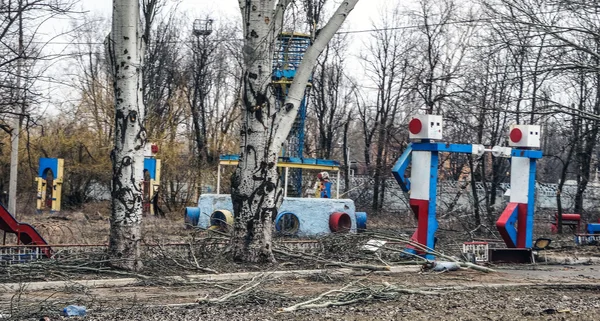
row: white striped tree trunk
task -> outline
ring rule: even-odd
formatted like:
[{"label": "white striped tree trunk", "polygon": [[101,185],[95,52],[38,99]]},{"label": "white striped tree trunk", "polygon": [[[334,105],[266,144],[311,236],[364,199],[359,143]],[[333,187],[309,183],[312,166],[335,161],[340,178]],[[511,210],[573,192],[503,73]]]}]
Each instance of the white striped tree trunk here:
[{"label": "white striped tree trunk", "polygon": [[342,2],[332,17],[316,38],[305,54],[284,104],[280,110],[276,110],[271,85],[273,54],[277,36],[280,33],[284,11],[292,0],[239,0],[244,29],[244,46],[243,50],[245,67],[244,75],[242,124],[240,154],[240,161],[232,180],[232,198],[235,215],[235,221],[232,242],[232,249],[235,260],[250,262],[274,262],[271,243],[274,219],[283,200],[283,190],[280,183],[277,161],[282,145],[285,141],[295,119],[309,79],[318,57],[354,7],[358,0],[347,0]]},{"label": "white striped tree trunk", "polygon": [[144,151],[146,140],[146,132],[144,126],[144,108],[142,96],[142,68],[144,43],[140,26],[139,7],[139,0],[113,0],[113,16],[112,31],[108,43],[108,52],[113,70],[115,98],[115,129],[114,148],[111,154],[113,167],[112,190],[112,205],[109,254],[114,266],[129,270],[137,270],[141,269],[140,253],[142,206],[142,190]]}]

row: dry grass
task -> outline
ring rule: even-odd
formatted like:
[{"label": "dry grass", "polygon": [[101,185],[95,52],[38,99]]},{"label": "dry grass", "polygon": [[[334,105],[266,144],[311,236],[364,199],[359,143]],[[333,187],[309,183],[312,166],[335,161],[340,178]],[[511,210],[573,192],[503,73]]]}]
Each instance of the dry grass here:
[{"label": "dry grass", "polygon": [[[49,244],[107,244],[109,233],[110,204],[106,202],[88,203],[81,210],[66,210],[59,213],[50,213],[46,212],[39,214],[34,211],[23,211],[18,218],[21,222],[28,223],[36,228]],[[143,220],[143,236],[147,241],[158,240],[163,243],[184,241],[189,232],[183,229],[183,217],[174,213],[169,213],[166,218],[159,218],[152,216],[145,216]]]}]

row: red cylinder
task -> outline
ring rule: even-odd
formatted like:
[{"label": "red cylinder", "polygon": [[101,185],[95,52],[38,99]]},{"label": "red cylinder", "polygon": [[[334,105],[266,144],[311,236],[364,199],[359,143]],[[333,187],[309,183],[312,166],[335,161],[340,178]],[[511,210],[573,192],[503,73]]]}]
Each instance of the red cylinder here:
[{"label": "red cylinder", "polygon": [[335,212],[330,215],[329,222],[329,226],[331,231],[335,233],[338,232],[342,233],[346,233],[350,231],[352,224],[351,218],[347,213],[341,212]]},{"label": "red cylinder", "polygon": [[562,214],[562,219],[565,220],[576,221],[580,221],[581,219],[581,215],[579,214]]}]

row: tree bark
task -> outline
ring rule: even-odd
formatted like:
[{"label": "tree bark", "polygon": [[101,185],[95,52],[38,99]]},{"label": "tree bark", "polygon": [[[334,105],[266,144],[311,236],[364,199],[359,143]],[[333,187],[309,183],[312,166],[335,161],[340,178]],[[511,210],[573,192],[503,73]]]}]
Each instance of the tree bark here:
[{"label": "tree bark", "polygon": [[113,167],[112,190],[112,204],[109,253],[113,266],[133,271],[141,269],[140,252],[142,208],[143,153],[146,142],[146,132],[143,124],[144,118],[143,90],[141,82],[144,45],[140,28],[139,5],[138,0],[113,0],[113,20],[111,38],[109,42],[109,57],[111,61],[114,79],[115,101],[115,125],[114,148],[111,154]]}]

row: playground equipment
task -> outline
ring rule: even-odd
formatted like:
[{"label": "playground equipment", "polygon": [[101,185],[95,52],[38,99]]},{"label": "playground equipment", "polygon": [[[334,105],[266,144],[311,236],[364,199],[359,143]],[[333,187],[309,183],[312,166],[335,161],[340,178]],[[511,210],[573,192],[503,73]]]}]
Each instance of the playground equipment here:
[{"label": "playground equipment", "polygon": [[143,214],[145,215],[149,213],[153,215],[157,209],[156,210],[158,199],[158,191],[160,184],[161,159],[156,159],[154,155],[158,152],[158,145],[150,144],[146,146],[144,162],[143,196]]},{"label": "playground equipment", "polygon": [[6,234],[8,233],[17,235],[17,244],[37,246],[42,246],[40,247],[35,247],[47,257],[51,257],[52,253],[51,249],[47,246],[48,244],[35,228],[30,225],[30,224],[18,222],[14,216],[0,203],[0,229],[4,231],[3,240],[3,245],[6,245]]},{"label": "playground equipment", "polygon": [[[283,33],[278,36],[275,53],[273,59],[273,67],[272,82],[275,92],[277,108],[281,108],[285,101],[289,88],[292,83],[305,53],[311,42],[310,35],[295,33]],[[282,150],[281,156],[293,158],[303,158],[305,131],[304,129],[305,125],[307,106],[307,99],[305,95],[299,107],[298,113],[288,136],[286,144]],[[288,173],[290,184],[288,192],[293,196],[300,197],[302,192],[301,188],[302,184],[302,169],[298,168],[292,168]],[[311,87],[311,79],[306,87]]]},{"label": "playground equipment", "polygon": [[576,244],[581,245],[600,245],[600,218],[597,223],[588,223],[586,226],[586,234],[575,234],[575,240]]},{"label": "playground equipment", "polygon": [[[283,235],[300,237],[324,235],[334,232],[349,232],[354,233],[358,230],[366,230],[367,214],[363,212],[356,213],[354,202],[348,199],[338,199],[339,195],[340,170],[338,161],[326,160],[280,157],[277,166],[284,169],[284,200],[275,219],[275,228],[278,233]],[[237,155],[223,155],[220,160],[217,178],[217,194],[204,194],[200,196],[197,207],[187,207],[185,211],[185,218],[186,226],[196,226],[206,229],[215,225],[214,229],[222,229],[214,222],[220,222],[232,220],[228,215],[221,216],[221,221],[214,221],[215,213],[219,212],[233,215],[233,207],[230,195],[224,194],[219,194],[220,188],[221,167],[226,166],[237,166],[239,158]],[[337,172],[337,179],[335,198],[306,198],[288,197],[288,175],[290,169],[306,169],[324,171]]]},{"label": "playground equipment", "polygon": [[[562,214],[562,227],[567,226],[571,227],[571,228],[574,233],[578,233],[580,232],[581,222],[581,215],[579,214]],[[551,231],[554,233],[558,233],[559,219],[558,212],[555,216],[555,220],[551,225]]]},{"label": "playground equipment", "polygon": [[39,158],[38,176],[35,178],[38,184],[37,191],[37,211],[40,212],[49,209],[51,213],[54,212],[59,212],[61,208],[61,192],[63,180],[63,174],[64,160],[56,158]]},{"label": "playground equipment", "polygon": [[[276,233],[287,236],[306,237],[319,236],[334,233],[356,233],[359,223],[362,229],[366,228],[366,213],[356,213],[353,200],[347,199],[307,198],[285,197],[274,222]],[[206,229],[224,230],[233,224],[233,205],[229,194],[204,194],[199,197],[198,207],[187,207],[185,211],[185,220],[187,224]]]},{"label": "playground equipment", "polygon": [[542,152],[538,150],[532,150],[528,148],[540,148],[540,127],[536,125],[514,125],[510,127],[509,142],[509,146],[520,148],[513,148],[511,153],[510,198],[509,203],[497,222],[496,225],[507,247],[512,248],[531,248],[533,241],[533,233],[535,202],[535,186],[536,160],[542,158]]},{"label": "playground equipment", "polygon": [[[511,157],[511,199],[509,205],[497,222],[497,226],[507,246],[511,247],[530,248],[532,240],[534,200],[535,160],[542,157],[541,151],[526,149],[539,147],[539,126],[523,126],[519,125],[511,127],[511,141],[509,145],[522,148],[512,148],[495,146],[491,149],[486,149],[483,145],[473,144],[452,144],[435,142],[443,138],[443,120],[441,116],[435,115],[419,115],[412,118],[409,124],[409,138],[416,141],[410,143],[395,165],[392,170],[393,175],[405,193],[410,193],[409,204],[418,221],[418,226],[412,237],[413,241],[431,248],[435,248],[435,235],[438,225],[436,214],[436,204],[439,157],[439,152],[462,153],[480,156],[487,152],[491,152],[495,157]],[[411,179],[404,176],[412,160]],[[512,134],[516,128],[522,135]],[[430,255],[425,255],[429,260],[434,258]],[[518,230],[513,226],[518,222]],[[411,248],[410,252],[418,252]]]}]

